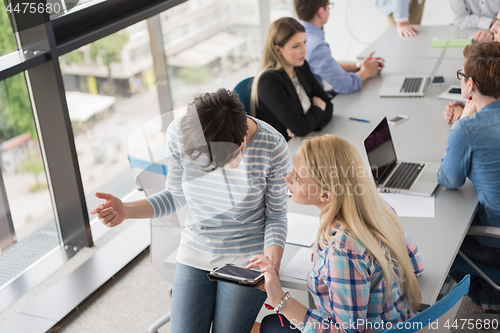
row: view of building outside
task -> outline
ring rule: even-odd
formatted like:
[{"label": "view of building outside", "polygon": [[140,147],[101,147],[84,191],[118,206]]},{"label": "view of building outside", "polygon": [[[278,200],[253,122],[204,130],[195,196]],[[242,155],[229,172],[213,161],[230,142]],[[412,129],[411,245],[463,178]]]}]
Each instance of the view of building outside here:
[{"label": "view of building outside", "polygon": [[[131,132],[140,125],[160,114],[148,25],[145,20],[121,31],[79,49],[60,58],[70,115],[75,133],[75,141],[84,188],[89,209],[101,201],[92,198],[94,191],[115,188],[109,182],[119,183],[131,190],[135,185],[128,159],[128,138]],[[260,59],[262,47],[258,0],[190,0],[160,14],[164,47],[167,59],[171,96],[174,109],[181,109],[202,93],[214,91],[219,88],[233,89],[239,81],[255,75]],[[164,133],[155,140],[157,145],[164,144]],[[275,1],[282,12],[285,1]],[[114,194],[118,196],[128,194],[126,190],[120,191]]]}]

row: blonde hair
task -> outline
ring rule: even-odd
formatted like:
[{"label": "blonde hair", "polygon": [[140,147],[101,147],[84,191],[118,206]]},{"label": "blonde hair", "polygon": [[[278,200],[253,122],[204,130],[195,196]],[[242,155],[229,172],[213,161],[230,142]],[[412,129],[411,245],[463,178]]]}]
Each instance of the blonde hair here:
[{"label": "blonde hair", "polygon": [[258,72],[254,78],[251,91],[250,112],[252,116],[256,117],[256,110],[258,106],[258,84],[261,74],[268,70],[278,70],[282,68],[282,59],[276,50],[275,46],[283,47],[297,32],[305,32],[305,28],[297,21],[293,18],[289,17],[283,17],[273,22],[270,27],[264,44],[263,55],[260,63]]},{"label": "blonde hair", "polygon": [[326,189],[331,191],[332,199],[321,212],[321,222],[316,241],[322,248],[328,247],[333,239],[332,232],[338,222],[357,238],[380,264],[386,283],[385,298],[389,295],[391,289],[392,281],[402,284],[405,299],[410,310],[418,309],[421,301],[421,293],[409,258],[403,229],[398,218],[392,209],[379,195],[372,180],[370,179],[358,153],[352,144],[337,136],[325,135],[304,140],[302,150],[307,167],[313,180],[322,190]]}]

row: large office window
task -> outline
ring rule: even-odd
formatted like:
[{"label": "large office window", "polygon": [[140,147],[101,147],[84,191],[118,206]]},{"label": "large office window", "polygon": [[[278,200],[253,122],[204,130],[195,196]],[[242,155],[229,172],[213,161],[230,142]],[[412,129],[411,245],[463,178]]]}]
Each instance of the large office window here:
[{"label": "large office window", "polygon": [[53,209],[53,202],[49,190],[44,163],[26,84],[24,74],[18,74],[0,82],[0,163],[1,171],[0,184],[1,188],[0,199],[0,235],[1,241],[0,264],[0,286],[10,281],[43,256],[61,243]]},{"label": "large office window", "polygon": [[[157,76],[152,52],[154,48],[150,36],[152,27],[145,20],[60,57],[69,112],[74,133],[75,143],[88,209],[101,202],[93,196],[95,191],[107,191],[121,198],[135,188],[135,181],[128,160],[128,141],[130,133],[139,125],[163,113],[183,108],[201,93],[213,91],[221,87],[232,89],[240,81],[255,74],[259,60],[260,36],[258,2],[245,0],[205,1],[191,0],[159,14],[163,47],[166,58],[171,101],[169,106],[161,105],[158,97]],[[155,144],[164,144],[164,137],[158,135],[159,141]]]},{"label": "large office window", "polygon": [[[64,14],[31,13],[28,18],[6,8],[11,1],[0,4],[0,236],[0,311],[22,294],[41,281],[80,249],[93,243],[87,210],[101,201],[94,197],[94,191],[104,191],[123,197],[137,187],[128,162],[130,134],[140,125],[156,116],[186,106],[195,97],[222,87],[232,89],[241,80],[255,75],[261,54],[262,34],[259,5],[263,0],[172,0],[66,1]],[[164,145],[164,125],[154,145]],[[46,265],[32,265],[41,257]],[[30,22],[27,26],[20,27],[19,22]],[[48,0],[46,4],[58,2]]]},{"label": "large office window", "polygon": [[233,89],[238,82],[256,74],[260,57],[261,47],[259,11],[257,0],[233,0],[211,1],[190,0],[171,9],[161,14],[164,38],[170,72],[173,99],[175,108],[181,107],[192,101],[193,97],[205,92],[213,91],[221,87]]},{"label": "large office window", "polygon": [[[33,113],[32,106],[24,73],[20,73],[0,81],[0,268],[0,288],[19,275],[27,268],[60,244],[61,240],[55,217],[53,201],[49,188],[41,143]],[[0,59],[5,59],[5,63],[13,63],[12,59],[20,60],[18,42],[12,28],[12,20],[7,11],[3,1],[0,5]]]},{"label": "large office window", "polygon": [[131,131],[139,125],[159,114],[158,98],[154,88],[155,82],[146,21],[143,21],[78,49],[60,58],[69,113],[74,133],[74,137],[83,185],[89,209],[100,202],[93,194],[97,191],[104,191],[122,197],[131,192],[135,187],[135,182],[128,160],[128,137]]}]

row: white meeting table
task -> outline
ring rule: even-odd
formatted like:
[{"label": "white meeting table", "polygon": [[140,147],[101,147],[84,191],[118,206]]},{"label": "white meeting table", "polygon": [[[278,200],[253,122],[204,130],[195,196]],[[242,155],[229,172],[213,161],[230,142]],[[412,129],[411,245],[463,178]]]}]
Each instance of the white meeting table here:
[{"label": "white meeting table", "polygon": [[[462,67],[463,57],[445,57],[436,74],[444,76],[446,85],[442,86],[430,86],[424,98],[380,98],[377,94],[381,86],[384,76],[391,74],[412,74],[429,75],[440,54],[424,56],[415,51],[415,56],[411,57],[412,48],[419,49],[420,45],[418,38],[409,38],[404,40],[404,46],[393,46],[400,42],[394,31],[389,30],[373,44],[377,45],[382,37],[389,40],[392,35],[392,47],[386,53],[386,67],[381,75],[366,81],[361,91],[346,95],[338,95],[332,100],[334,105],[334,115],[330,123],[320,132],[311,135],[331,134],[340,136],[351,142],[360,154],[365,166],[369,165],[363,145],[363,141],[384,116],[391,118],[399,114],[409,116],[409,120],[390,128],[397,155],[399,160],[440,162],[446,147],[449,130],[451,126],[444,121],[442,112],[448,101],[435,98],[451,84],[455,85],[460,84],[456,77],[456,71]],[[425,258],[425,270],[418,279],[422,294],[422,303],[430,305],[436,302],[437,297],[475,213],[477,206],[477,191],[468,179],[466,184],[457,190],[448,190],[439,186],[435,193],[435,218],[400,217],[402,224]],[[453,27],[419,27],[420,36],[447,36]],[[316,207],[299,205],[289,199],[289,212],[320,216]],[[283,287],[307,290],[305,280],[281,277]],[[285,266],[299,250],[299,246],[287,244],[281,267]],[[293,156],[304,138],[295,138],[289,141],[290,154]],[[349,120],[349,117],[368,119],[370,123]],[[383,48],[377,48],[377,52],[383,55]]]},{"label": "white meeting table", "polygon": [[[376,51],[375,55],[378,57],[407,57],[414,58],[416,57],[437,59],[442,52],[442,48],[432,48],[432,40],[437,37],[439,39],[448,39],[471,38],[478,29],[460,29],[451,25],[447,26],[416,26],[419,32],[417,36],[411,38],[398,36],[396,30],[396,26],[389,27],[386,31],[363,51],[358,55],[358,59],[362,59],[368,55],[373,51]],[[463,59],[462,48],[456,48],[448,47],[444,58],[450,58]]]}]

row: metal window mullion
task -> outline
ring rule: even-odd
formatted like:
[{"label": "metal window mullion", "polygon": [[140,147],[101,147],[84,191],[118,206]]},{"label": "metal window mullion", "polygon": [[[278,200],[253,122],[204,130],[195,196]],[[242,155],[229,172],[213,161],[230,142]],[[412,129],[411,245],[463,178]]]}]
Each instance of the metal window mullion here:
[{"label": "metal window mullion", "polygon": [[41,148],[45,164],[49,186],[52,194],[54,210],[59,226],[60,235],[64,244],[76,248],[93,245],[92,237],[76,151],[73,132],[67,104],[60,66],[58,61],[55,40],[50,19],[46,16],[45,23],[26,31],[19,31],[19,39],[23,50],[30,49],[34,52],[48,52],[51,60],[43,64],[27,70],[25,74]]}]

